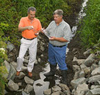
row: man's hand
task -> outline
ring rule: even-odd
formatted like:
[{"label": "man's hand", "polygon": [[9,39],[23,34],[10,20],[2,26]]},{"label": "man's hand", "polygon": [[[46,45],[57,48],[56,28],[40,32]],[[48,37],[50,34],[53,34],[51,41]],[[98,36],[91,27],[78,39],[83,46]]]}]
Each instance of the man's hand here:
[{"label": "man's hand", "polygon": [[56,40],[56,37],[49,37],[49,40],[54,41],[52,40]]},{"label": "man's hand", "polygon": [[35,27],[31,26],[27,26],[27,29],[31,30],[32,29]]},{"label": "man's hand", "polygon": [[27,26],[25,27],[18,27],[19,32],[20,31],[23,31],[27,29],[30,30],[35,28],[32,26]]},{"label": "man's hand", "polygon": [[54,41],[64,42],[68,42],[68,40],[67,40],[62,37],[50,37],[49,40],[53,41],[56,40]]},{"label": "man's hand", "polygon": [[45,29],[43,28],[39,31],[42,33],[44,33]]}]

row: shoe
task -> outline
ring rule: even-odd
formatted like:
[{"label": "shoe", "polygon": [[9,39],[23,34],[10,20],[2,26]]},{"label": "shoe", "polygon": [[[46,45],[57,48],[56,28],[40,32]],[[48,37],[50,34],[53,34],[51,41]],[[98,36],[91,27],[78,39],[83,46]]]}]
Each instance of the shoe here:
[{"label": "shoe", "polygon": [[16,74],[16,76],[19,76],[20,75],[20,71],[17,71]]},{"label": "shoe", "polygon": [[28,76],[31,77],[32,77],[32,72],[28,72]]}]

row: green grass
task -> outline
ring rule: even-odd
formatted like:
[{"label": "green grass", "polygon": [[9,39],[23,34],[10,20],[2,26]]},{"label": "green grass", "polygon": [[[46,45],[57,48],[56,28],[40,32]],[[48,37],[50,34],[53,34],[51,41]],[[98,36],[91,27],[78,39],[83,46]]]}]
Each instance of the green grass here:
[{"label": "green grass", "polygon": [[81,37],[80,37],[82,41],[82,45],[83,43],[84,47],[88,48],[86,47],[92,47],[99,42],[97,41],[100,40],[100,0],[89,0],[88,3],[86,10],[85,10],[87,15],[86,16],[81,23],[82,25],[80,31],[78,31],[81,35]]}]

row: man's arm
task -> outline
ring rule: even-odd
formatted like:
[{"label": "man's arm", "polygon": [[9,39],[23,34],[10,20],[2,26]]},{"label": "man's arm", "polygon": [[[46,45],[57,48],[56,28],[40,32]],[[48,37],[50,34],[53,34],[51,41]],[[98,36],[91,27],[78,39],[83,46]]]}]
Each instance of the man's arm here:
[{"label": "man's arm", "polygon": [[19,26],[18,29],[18,31],[23,31],[29,29],[29,30],[34,28],[32,27],[34,26],[29,26],[23,27]]},{"label": "man's arm", "polygon": [[49,40],[54,41],[54,40],[57,41],[63,42],[67,42],[69,41],[65,39],[62,37],[57,38],[59,37],[50,37]]}]

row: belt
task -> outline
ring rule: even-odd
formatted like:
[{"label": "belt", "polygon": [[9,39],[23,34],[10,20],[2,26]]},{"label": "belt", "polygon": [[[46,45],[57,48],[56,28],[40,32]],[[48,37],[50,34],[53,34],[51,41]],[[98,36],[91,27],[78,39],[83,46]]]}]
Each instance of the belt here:
[{"label": "belt", "polygon": [[36,37],[29,39],[22,37],[27,40],[32,40],[36,38]]},{"label": "belt", "polygon": [[57,46],[51,45],[54,47],[63,47],[67,45]]}]

